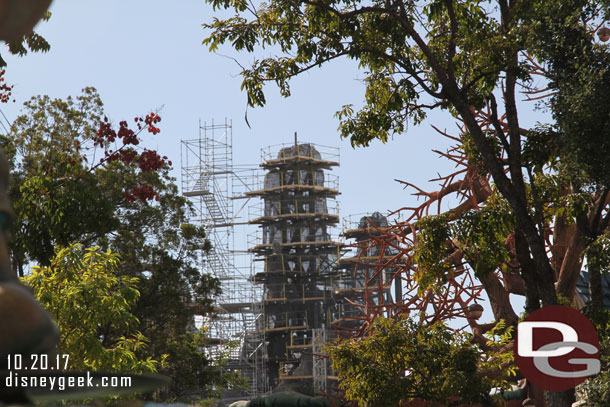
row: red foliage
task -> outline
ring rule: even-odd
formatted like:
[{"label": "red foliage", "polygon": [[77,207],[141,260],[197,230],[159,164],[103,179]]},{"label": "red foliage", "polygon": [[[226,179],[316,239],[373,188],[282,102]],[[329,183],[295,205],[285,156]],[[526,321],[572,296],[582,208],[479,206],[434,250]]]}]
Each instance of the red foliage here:
[{"label": "red foliage", "polygon": [[[140,134],[145,130],[154,135],[159,133],[160,129],[154,125],[161,121],[161,117],[155,113],[151,113],[143,117],[135,117],[133,121],[137,124],[138,131],[130,129],[127,121],[120,121],[118,131],[114,130],[106,116],[100,125],[93,139],[94,146],[104,148],[104,156],[96,166],[117,161],[136,167],[143,173],[158,171],[173,164],[166,155],[162,157],[154,150],[145,149],[141,152],[136,151],[134,147],[140,144]],[[128,202],[141,201],[159,200],[159,195],[151,185],[139,183],[135,186],[123,192],[124,196]],[[115,151],[110,148],[111,143],[115,143],[117,139],[122,141],[122,145]]]},{"label": "red foliage", "polygon": [[137,117],[134,119],[137,124],[139,130],[146,128],[150,133],[154,134],[158,134],[160,131],[160,129],[153,125],[161,121],[161,117],[155,113],[151,113],[143,119],[141,117]]},{"label": "red foliage", "polygon": [[145,172],[155,171],[163,167],[166,163],[167,156],[161,158],[156,151],[149,150],[145,150],[138,156],[138,165],[141,170]]},{"label": "red foliage", "polygon": [[[0,103],[7,103],[11,100],[13,85],[7,85],[5,82],[4,75],[6,71],[4,69],[0,70]],[[14,98],[12,101],[15,102]]]},{"label": "red foliage", "polygon": [[138,199],[142,201],[151,200],[156,199],[154,200],[159,201],[159,196],[157,192],[149,185],[140,183],[132,188],[131,191],[124,191],[125,199],[129,202],[133,202]]}]

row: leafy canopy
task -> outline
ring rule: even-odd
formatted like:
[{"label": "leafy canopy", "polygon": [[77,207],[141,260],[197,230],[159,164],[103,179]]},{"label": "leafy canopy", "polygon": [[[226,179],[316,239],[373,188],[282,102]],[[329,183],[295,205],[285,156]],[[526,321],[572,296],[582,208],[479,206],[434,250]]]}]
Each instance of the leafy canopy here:
[{"label": "leafy canopy", "polygon": [[[118,275],[127,280],[138,279],[139,295],[130,310],[136,320],[133,327],[149,339],[146,349],[138,348],[141,354],[159,361],[168,355],[162,371],[174,378],[166,397],[180,397],[196,390],[204,394],[211,392],[216,384],[222,380],[206,355],[192,350],[202,345],[202,338],[190,333],[195,315],[211,313],[213,297],[219,293],[219,282],[213,276],[201,273],[195,265],[196,254],[211,247],[203,228],[188,223],[192,208],[180,194],[174,180],[170,175],[171,162],[168,158],[142,146],[145,134],[158,135],[160,116],[154,112],[144,116],[136,116],[131,127],[125,120],[115,124],[106,117],[101,99],[94,88],[85,88],[80,96],[58,99],[42,96],[32,97],[11,127],[11,133],[3,137],[3,143],[11,162],[12,181],[10,187],[16,218],[12,228],[11,256],[17,272],[21,272],[26,264],[34,262],[47,267],[52,264],[57,249],[79,243],[86,247],[96,246],[119,254]],[[111,325],[105,333],[107,340],[112,342],[130,336],[126,326]]]},{"label": "leafy canopy", "polygon": [[[64,100],[38,96],[25,103],[23,113],[13,122],[9,134],[2,139],[11,163],[12,171],[11,196],[19,222],[15,226],[12,246],[14,263],[19,266],[32,260],[44,265],[48,263],[56,245],[65,246],[82,238],[90,243],[119,228],[121,224],[119,206],[127,206],[136,200],[145,201],[159,198],[150,183],[163,184],[163,179],[169,181],[167,170],[171,162],[148,149],[136,150],[143,127],[140,123],[146,121],[148,131],[155,134],[159,131],[151,121],[161,120],[153,113],[144,119],[136,117],[136,123],[140,129],[136,134],[122,121],[118,133],[111,129],[103,113],[102,101],[94,88],[85,88],[82,95]],[[109,178],[109,171],[117,172],[114,185],[103,185],[102,180]]]},{"label": "leafy canopy", "polygon": [[[98,247],[85,249],[78,243],[58,250],[50,265],[42,267],[34,266],[31,274],[24,278],[23,282],[32,288],[37,299],[56,321],[61,331],[61,336],[57,351],[70,356],[69,369],[90,369],[95,371],[156,372],[160,362],[150,357],[141,357],[142,350],[146,348],[148,340],[137,328],[138,320],[132,311],[140,294],[137,288],[138,279],[119,275],[119,259],[116,253],[101,251]],[[115,331],[124,332],[119,338],[110,337],[108,333]]]},{"label": "leafy canopy", "polygon": [[[48,52],[50,49],[50,45],[45,38],[35,32],[31,31],[22,35],[13,35],[17,32],[23,32],[23,27],[13,24],[8,24],[15,32],[6,31],[8,27],[3,27],[2,34],[9,53],[13,55],[23,56],[30,52]],[[21,3],[14,3],[9,6],[5,4],[4,8],[12,9],[13,15],[9,16],[5,14],[3,18],[18,17],[15,19],[22,19],[27,14],[34,13],[40,16],[43,11],[47,9],[49,1],[44,4],[36,5]],[[47,21],[51,18],[51,13],[47,11],[42,16],[43,21]],[[5,67],[7,64],[0,54],[0,68]],[[34,10],[43,6],[44,10]],[[17,10],[20,8],[24,8],[24,10]],[[6,13],[7,10],[2,11]]]},{"label": "leafy canopy", "polygon": [[368,331],[368,335],[356,340],[339,342],[328,348],[333,368],[338,371],[341,388],[346,391],[347,398],[351,400],[359,400],[369,407],[394,406],[416,398],[443,403],[455,400],[457,395],[463,402],[477,402],[483,399],[488,387],[483,378],[476,374],[479,352],[460,335],[456,335],[441,323],[428,326],[422,326],[409,319],[394,320],[382,318],[378,318]]}]

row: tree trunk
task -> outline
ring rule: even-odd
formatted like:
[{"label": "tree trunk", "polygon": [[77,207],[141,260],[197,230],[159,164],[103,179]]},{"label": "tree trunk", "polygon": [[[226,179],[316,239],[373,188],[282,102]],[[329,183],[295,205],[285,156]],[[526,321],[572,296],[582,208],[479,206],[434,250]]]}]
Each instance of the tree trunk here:
[{"label": "tree trunk", "polygon": [[573,388],[572,390],[560,391],[561,392],[549,391],[545,391],[545,395],[546,407],[570,407],[575,401],[575,394]]},{"label": "tree trunk", "polygon": [[566,221],[566,215],[557,216],[554,223],[553,234],[553,244],[551,247],[552,261],[556,276],[558,278],[561,267],[564,261],[564,258],[572,236],[575,232],[577,226],[575,224],[568,225]]},{"label": "tree trunk", "polygon": [[525,309],[528,314],[540,308],[540,298],[536,281],[535,271],[533,270],[535,266],[530,256],[528,247],[524,237],[520,231],[516,229],[515,234],[515,252],[521,268],[521,273],[526,285],[526,300]]},{"label": "tree trunk", "polygon": [[[478,123],[468,104],[463,100],[455,83],[446,82],[443,89],[454,106],[458,111],[476,146],[481,154],[484,165],[489,171],[499,191],[508,202],[514,214],[517,228],[522,234],[527,243],[534,267],[532,271],[535,275],[534,277],[538,290],[538,294],[544,306],[557,304],[557,298],[554,285],[555,276],[547,255],[543,237],[541,237],[529,212],[527,203],[523,198],[525,194],[524,190],[518,188],[506,175],[503,163],[499,160]],[[528,284],[528,279],[524,277]]]},{"label": "tree trunk", "polygon": [[589,274],[589,289],[591,305],[593,310],[598,311],[602,311],[603,307],[602,279],[600,270],[597,265],[590,264],[588,268]]},{"label": "tree trunk", "polygon": [[561,268],[557,285],[557,293],[562,295],[571,300],[574,294],[577,280],[580,273],[582,262],[581,256],[585,246],[584,238],[581,231],[577,228],[576,228],[572,236],[567,250],[565,254]]},{"label": "tree trunk", "polygon": [[507,326],[516,325],[518,321],[518,317],[515,313],[510,302],[508,293],[502,285],[497,276],[493,272],[489,272],[485,278],[481,280],[490,300],[493,314],[496,321],[503,319],[507,325]]}]

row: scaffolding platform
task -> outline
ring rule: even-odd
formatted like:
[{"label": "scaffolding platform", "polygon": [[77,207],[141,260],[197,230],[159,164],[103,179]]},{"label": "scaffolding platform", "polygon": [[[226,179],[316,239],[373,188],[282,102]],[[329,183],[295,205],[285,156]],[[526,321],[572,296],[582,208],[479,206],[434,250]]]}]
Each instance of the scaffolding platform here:
[{"label": "scaffolding platform", "polygon": [[281,375],[279,376],[280,380],[298,380],[309,379],[313,379],[313,374],[311,375],[303,375],[295,376],[285,375]]},{"label": "scaffolding platform", "polygon": [[312,348],[313,346],[311,343],[310,344],[294,345],[287,345],[287,349],[303,349]]},{"label": "scaffolding platform", "polygon": [[313,195],[318,194],[330,196],[336,196],[340,194],[338,190],[331,188],[313,185],[284,185],[280,186],[245,192],[245,196],[260,196],[271,195],[293,191],[307,191]]},{"label": "scaffolding platform", "polygon": [[370,237],[376,233],[381,233],[385,232],[391,228],[387,227],[373,227],[370,226],[362,228],[350,229],[343,231],[342,235],[347,239],[358,238],[362,236]]},{"label": "scaffolding platform", "polygon": [[264,224],[273,223],[284,220],[297,221],[314,221],[325,222],[330,224],[339,222],[339,216],[337,215],[325,213],[297,213],[293,214],[287,214],[275,215],[261,216],[253,219],[248,222],[251,224]]},{"label": "scaffolding platform", "polygon": [[308,166],[313,166],[324,169],[330,170],[332,167],[339,166],[339,149],[334,147],[311,144],[312,143],[290,144],[286,143],[267,147],[261,151],[261,167],[267,170],[289,166],[296,166],[304,168]]},{"label": "scaffolding platform", "polygon": [[339,260],[340,264],[356,264],[356,263],[365,265],[369,265],[382,264],[378,262],[381,261],[388,260],[395,257],[395,255],[384,255],[380,256],[357,256],[343,257]]},{"label": "scaffolding platform", "polygon": [[249,302],[242,302],[240,303],[232,302],[230,303],[222,303],[218,304],[217,310],[221,312],[232,314],[235,313],[251,313],[255,312],[256,304]]},{"label": "scaffolding platform", "polygon": [[268,333],[270,332],[287,331],[291,331],[297,329],[305,329],[309,327],[306,325],[301,325],[299,326],[286,326],[282,327],[270,328],[264,329],[264,332]]},{"label": "scaffolding platform", "polygon": [[[245,249],[238,251],[235,246],[235,225],[248,225],[247,219],[242,220],[238,211],[234,211],[234,196],[244,194],[236,189],[236,185],[241,179],[233,166],[232,125],[226,120],[222,123],[199,123],[199,138],[181,141],[181,192],[193,205],[194,213],[189,222],[205,227],[207,237],[213,245],[207,252],[195,247],[202,272],[211,274],[220,280],[222,292],[215,302],[216,314],[212,317],[203,317],[203,323],[207,330],[206,353],[212,358],[228,358],[224,371],[239,372],[250,386],[249,390],[240,392],[230,391],[223,396],[227,401],[234,397],[239,399],[255,397],[265,393],[267,389],[265,377],[263,335],[258,333],[262,314],[261,291],[251,278],[250,261],[242,257],[250,256]],[[237,341],[240,345],[234,348],[227,345]]]},{"label": "scaffolding platform", "polygon": [[288,249],[300,247],[304,247],[313,248],[318,251],[327,249],[335,252],[337,248],[342,246],[342,243],[336,241],[330,240],[326,240],[324,241],[312,241],[298,242],[276,243],[270,243],[260,244],[253,247],[248,250],[254,253],[260,254],[273,253],[274,248],[278,246],[281,248],[288,248]]}]

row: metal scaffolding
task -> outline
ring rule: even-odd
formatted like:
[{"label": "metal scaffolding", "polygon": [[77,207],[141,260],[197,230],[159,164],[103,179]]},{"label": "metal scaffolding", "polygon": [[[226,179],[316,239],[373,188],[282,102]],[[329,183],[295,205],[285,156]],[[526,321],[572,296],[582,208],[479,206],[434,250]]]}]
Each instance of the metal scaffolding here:
[{"label": "metal scaffolding", "polygon": [[[270,391],[293,390],[306,394],[332,393],[336,385],[336,377],[331,370],[327,358],[321,357],[325,343],[334,339],[341,332],[358,330],[373,307],[382,307],[402,296],[400,283],[392,285],[395,268],[375,271],[389,257],[396,254],[390,249],[380,249],[371,244],[370,238],[388,226],[386,218],[377,213],[361,216],[354,222],[344,221],[343,238],[356,240],[355,248],[347,249],[332,232],[339,221],[339,208],[336,199],[339,193],[338,178],[329,172],[340,163],[338,148],[296,142],[269,147],[262,150],[260,169],[238,169],[233,165],[231,124],[226,121],[222,124],[199,125],[199,139],[182,141],[182,192],[195,206],[193,222],[205,226],[213,248],[207,253],[201,253],[202,270],[221,278],[223,292],[217,302],[217,315],[203,322],[208,326],[208,342],[215,345],[207,351],[230,353],[227,369],[240,372],[249,380],[250,392],[226,392],[224,402],[257,396]],[[235,228],[248,237],[243,250],[237,250],[235,243]],[[255,231],[248,233],[247,225],[259,225]],[[245,259],[239,252],[257,256]],[[261,198],[255,203],[249,204],[251,198]]]},{"label": "metal scaffolding", "polygon": [[204,226],[208,237],[212,244],[212,249],[206,253],[200,252],[202,271],[220,278],[222,292],[216,302],[216,315],[204,320],[210,347],[206,350],[211,356],[228,355],[226,369],[240,372],[248,381],[250,388],[246,393],[240,392],[225,395],[227,399],[257,396],[265,392],[263,336],[261,330],[264,320],[260,288],[254,286],[251,278],[250,254],[235,247],[235,227],[247,225],[240,211],[234,212],[235,197],[247,199],[248,183],[242,169],[238,171],[233,167],[232,134],[232,124],[226,120],[220,124],[199,124],[199,138],[181,141],[181,168],[182,194],[192,202],[195,211],[191,219],[192,223]]},{"label": "metal scaffolding", "polygon": [[330,229],[339,222],[338,208],[335,199],[338,194],[338,178],[327,172],[339,164],[339,152],[337,148],[297,142],[295,134],[295,143],[263,148],[260,167],[266,172],[254,184],[248,196],[261,198],[261,203],[250,208],[251,223],[261,226],[249,239],[250,250],[258,256],[256,263],[259,267],[253,279],[263,287],[263,296],[265,323],[263,330],[266,346],[266,362],[268,383],[271,391],[292,390],[311,395],[325,392],[328,372],[327,359],[315,356],[322,353],[324,341],[333,337],[332,328],[326,319],[328,302],[333,288],[333,277],[341,245]]}]

